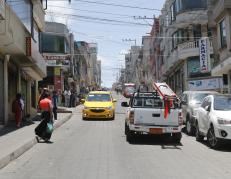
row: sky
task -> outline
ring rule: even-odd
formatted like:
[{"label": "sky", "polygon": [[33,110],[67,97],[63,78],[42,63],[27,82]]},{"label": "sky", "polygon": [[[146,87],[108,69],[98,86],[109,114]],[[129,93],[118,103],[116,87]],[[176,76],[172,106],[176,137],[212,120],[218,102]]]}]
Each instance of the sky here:
[{"label": "sky", "polygon": [[[125,66],[124,59],[124,54],[130,49],[132,45],[142,45],[142,36],[146,36],[151,31],[152,19],[141,19],[138,17],[145,17],[149,18],[158,17],[165,1],[166,0],[92,0],[71,0],[70,4],[68,0],[48,0],[48,8],[46,11],[46,21],[52,21],[66,24],[69,29],[74,35],[75,41],[85,41],[89,43],[93,42],[98,44],[98,60],[101,60],[102,67],[102,86],[107,87],[111,87],[116,80],[119,74],[119,70]],[[130,8],[127,6],[140,7],[138,8]],[[138,23],[142,25],[135,25],[130,23]],[[128,7],[120,7],[124,5]],[[101,21],[95,20],[97,19],[101,19]],[[125,22],[127,23],[122,23],[121,21]],[[130,39],[132,41],[126,41]]]}]

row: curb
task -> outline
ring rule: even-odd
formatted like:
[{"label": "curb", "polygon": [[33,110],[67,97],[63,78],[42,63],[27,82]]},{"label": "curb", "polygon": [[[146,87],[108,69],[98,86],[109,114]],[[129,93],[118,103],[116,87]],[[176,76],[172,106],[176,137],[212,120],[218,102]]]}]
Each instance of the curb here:
[{"label": "curb", "polygon": [[[1,159],[0,160],[0,169],[4,168],[6,166],[11,162],[16,159],[24,153],[30,149],[35,145],[38,143],[35,137],[32,138],[34,139],[32,139],[18,148],[14,151],[9,154]],[[54,130],[55,130],[61,126],[71,118],[73,114],[71,113],[63,119],[57,122],[54,126]]]}]

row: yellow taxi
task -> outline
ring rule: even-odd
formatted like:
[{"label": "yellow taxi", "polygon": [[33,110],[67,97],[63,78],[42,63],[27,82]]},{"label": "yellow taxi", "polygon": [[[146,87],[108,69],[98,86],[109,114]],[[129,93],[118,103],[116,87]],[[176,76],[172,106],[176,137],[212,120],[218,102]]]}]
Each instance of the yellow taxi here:
[{"label": "yellow taxi", "polygon": [[82,100],[84,108],[83,106],[83,109],[82,114],[83,120],[90,119],[110,119],[114,120],[115,116],[115,104],[116,100],[112,98],[111,92],[107,91],[91,91],[87,96],[85,100]]}]

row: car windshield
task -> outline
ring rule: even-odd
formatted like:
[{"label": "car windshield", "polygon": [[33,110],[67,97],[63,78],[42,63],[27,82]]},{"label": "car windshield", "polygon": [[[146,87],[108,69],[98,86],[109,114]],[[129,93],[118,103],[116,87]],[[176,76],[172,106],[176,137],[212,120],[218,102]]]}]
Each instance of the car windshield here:
[{"label": "car windshield", "polygon": [[231,96],[227,97],[228,96],[216,96],[214,100],[214,110],[222,110],[226,111],[227,110],[231,110]]},{"label": "car windshield", "polygon": [[109,94],[89,94],[87,98],[87,101],[101,101],[99,102],[104,101],[111,101],[111,98]]},{"label": "car windshield", "polygon": [[135,91],[134,87],[126,87],[126,91],[129,93],[134,93]]},{"label": "car windshield", "polygon": [[195,102],[193,103],[200,104],[201,104],[204,98],[210,94],[206,93],[194,93],[196,94],[192,94],[191,99],[193,101]]}]

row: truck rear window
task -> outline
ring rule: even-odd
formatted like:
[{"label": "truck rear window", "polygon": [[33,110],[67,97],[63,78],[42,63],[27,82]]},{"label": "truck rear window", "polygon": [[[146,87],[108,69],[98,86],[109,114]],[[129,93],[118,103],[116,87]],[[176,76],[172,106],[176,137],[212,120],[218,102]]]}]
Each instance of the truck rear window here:
[{"label": "truck rear window", "polygon": [[134,104],[131,106],[139,108],[163,108],[164,106],[164,104],[162,100],[161,99],[153,98],[133,98],[132,104]]}]

